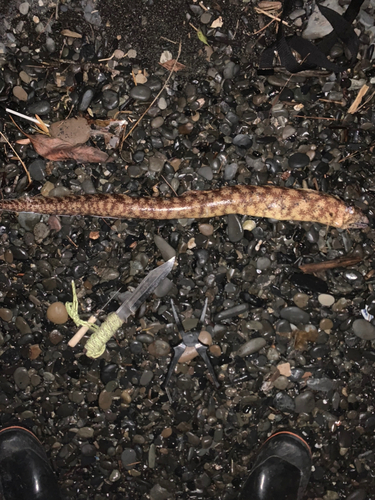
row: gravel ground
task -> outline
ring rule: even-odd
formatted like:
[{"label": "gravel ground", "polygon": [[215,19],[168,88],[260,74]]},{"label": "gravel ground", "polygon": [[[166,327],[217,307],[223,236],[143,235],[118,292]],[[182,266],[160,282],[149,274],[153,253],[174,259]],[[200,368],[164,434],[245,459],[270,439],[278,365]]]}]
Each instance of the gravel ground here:
[{"label": "gravel ground", "polygon": [[[185,192],[238,184],[273,185],[319,189],[364,209],[371,223],[365,230],[337,230],[322,225],[233,216],[206,220],[140,221],[2,213],[0,231],[0,425],[19,423],[34,431],[48,451],[66,499],[235,499],[261,441],[280,428],[298,429],[312,446],[314,467],[305,499],[342,500],[375,500],[375,404],[374,385],[375,342],[374,243],[373,215],[375,116],[372,95],[375,2],[366,2],[354,25],[360,38],[359,60],[353,69],[337,75],[322,71],[290,76],[281,70],[270,76],[257,76],[256,67],[261,51],[274,36],[275,22],[256,35],[271,19],[256,13],[252,3],[212,1],[152,0],[92,2],[27,0],[0,4],[0,120],[1,142],[0,179],[4,198],[41,194],[127,193],[133,196],[175,196]],[[111,155],[107,164],[46,161],[29,145],[15,142],[25,137],[12,123],[4,107],[51,122],[79,115],[90,119],[93,128],[103,127],[113,118],[126,120],[128,132],[146,110],[144,118],[119,148],[115,136],[94,135],[89,142]],[[84,340],[72,350],[67,343],[77,329],[59,304],[72,300],[71,281],[76,283],[82,319],[101,308],[115,291],[122,291],[99,314],[100,321],[119,306],[123,291],[136,286],[150,270],[175,253],[179,265],[110,343],[101,359],[91,360],[83,354]],[[206,297],[209,303],[206,325],[211,358],[222,387],[215,391],[200,357],[180,363],[170,383],[170,399],[161,387],[170,363],[172,349],[179,341],[169,306],[173,297],[187,330],[196,326]],[[170,73],[158,61],[166,50],[176,59],[180,41],[182,70],[175,72],[154,104],[150,105]],[[357,264],[304,274],[298,266],[351,256]],[[299,3],[289,20],[290,30],[297,33],[305,28],[312,6]],[[347,113],[364,83],[371,87],[357,113]],[[345,49],[337,43],[329,54],[336,63],[344,63]],[[24,169],[6,142],[5,136],[23,160],[33,180],[29,188]],[[17,124],[27,133],[34,131],[27,121],[16,117]]]}]

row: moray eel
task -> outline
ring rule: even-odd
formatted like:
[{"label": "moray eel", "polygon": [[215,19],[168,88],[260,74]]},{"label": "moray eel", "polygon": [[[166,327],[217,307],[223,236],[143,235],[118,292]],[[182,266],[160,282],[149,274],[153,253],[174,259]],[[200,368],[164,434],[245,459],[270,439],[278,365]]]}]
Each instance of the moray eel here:
[{"label": "moray eel", "polygon": [[42,214],[95,216],[117,218],[150,219],[207,218],[232,214],[236,214],[284,220],[306,221],[317,222],[325,225],[343,229],[348,228],[362,228],[368,224],[368,219],[359,209],[348,205],[336,197],[310,190],[294,189],[270,186],[239,185],[208,191],[190,191],[178,197],[170,198],[135,198],[122,194],[71,195],[62,197],[41,197],[23,198],[0,201],[0,210],[5,211],[38,213]]}]

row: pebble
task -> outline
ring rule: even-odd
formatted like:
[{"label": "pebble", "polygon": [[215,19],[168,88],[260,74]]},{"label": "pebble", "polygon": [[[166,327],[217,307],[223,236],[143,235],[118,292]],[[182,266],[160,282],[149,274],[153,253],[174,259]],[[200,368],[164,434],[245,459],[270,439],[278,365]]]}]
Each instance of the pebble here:
[{"label": "pebble", "polygon": [[51,105],[49,102],[45,100],[41,100],[41,101],[29,104],[27,107],[27,110],[29,114],[34,115],[36,114],[40,116],[44,116],[51,112]]},{"label": "pebble", "polygon": [[27,369],[24,367],[20,367],[15,370],[14,375],[14,379],[15,383],[20,390],[23,390],[27,388],[27,387],[30,383],[30,377],[29,377]]},{"label": "pebble", "polygon": [[261,350],[267,343],[265,339],[259,337],[257,338],[251,339],[251,340],[242,345],[238,351],[237,350],[237,355],[241,357],[245,357],[249,355],[257,352]]},{"label": "pebble", "polygon": [[52,322],[60,325],[65,323],[68,321],[69,317],[65,307],[65,304],[61,302],[55,302],[48,307],[47,312],[47,318]]},{"label": "pebble", "polygon": [[113,394],[110,392],[105,391],[107,390],[103,390],[99,395],[98,403],[100,408],[103,410],[109,410],[110,406],[111,407],[113,399]]},{"label": "pebble", "polygon": [[0,308],[0,318],[4,321],[8,322],[12,320],[13,314],[11,310],[6,308]]},{"label": "pebble", "polygon": [[19,11],[21,15],[27,15],[29,11],[30,5],[28,2],[22,2],[19,6]]},{"label": "pebble", "polygon": [[296,396],[295,401],[295,409],[296,413],[311,413],[315,407],[315,400],[312,392],[308,391],[306,391]]},{"label": "pebble", "polygon": [[281,317],[287,320],[291,323],[296,324],[304,324],[309,322],[310,320],[310,316],[309,314],[298,307],[292,306],[282,309],[280,313]]},{"label": "pebble", "polygon": [[123,466],[126,470],[130,470],[133,469],[138,461],[137,455],[135,451],[131,448],[125,448],[121,454],[121,461]]},{"label": "pebble", "polygon": [[235,243],[240,241],[243,237],[243,228],[241,224],[241,222],[238,216],[234,214],[231,214],[227,216],[227,222],[228,226],[227,227],[228,237],[231,242]]},{"label": "pebble", "polygon": [[281,411],[290,413],[295,411],[295,403],[291,397],[287,394],[283,392],[278,392],[275,396],[273,403],[276,408]]},{"label": "pebble", "polygon": [[146,101],[150,99],[151,95],[151,90],[148,86],[140,84],[132,88],[129,94],[131,98],[142,101]]},{"label": "pebble", "polygon": [[353,329],[354,334],[358,337],[364,340],[374,340],[375,338],[375,328],[370,322],[365,320],[366,319],[356,319],[353,323],[352,327]]},{"label": "pebble", "polygon": [[215,318],[215,322],[219,322],[223,320],[231,318],[247,312],[249,308],[248,304],[240,304],[225,310],[217,314]]},{"label": "pebble", "polygon": [[321,305],[326,307],[330,307],[334,304],[335,300],[335,299],[332,295],[326,294],[319,294],[318,299]]},{"label": "pebble", "polygon": [[290,168],[293,169],[303,168],[307,166],[310,162],[309,158],[306,154],[302,153],[296,153],[289,157],[288,162]]},{"label": "pebble", "polygon": [[163,357],[168,356],[168,355],[170,351],[170,345],[166,342],[162,340],[158,339],[148,346],[148,350],[151,355],[158,359]]}]

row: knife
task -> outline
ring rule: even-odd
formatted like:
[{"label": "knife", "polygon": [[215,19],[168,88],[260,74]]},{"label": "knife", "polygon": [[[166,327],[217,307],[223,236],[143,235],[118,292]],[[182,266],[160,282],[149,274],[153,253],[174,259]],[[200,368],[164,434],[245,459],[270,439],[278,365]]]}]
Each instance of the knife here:
[{"label": "knife", "polygon": [[118,308],[116,312],[109,314],[107,318],[100,328],[93,333],[85,346],[85,352],[88,357],[95,358],[101,356],[104,352],[108,341],[122,325],[126,321],[129,316],[133,315],[140,306],[170,272],[174,265],[175,257],[171,257],[167,262],[151,271],[142,281],[130,296],[126,298],[122,305]]}]

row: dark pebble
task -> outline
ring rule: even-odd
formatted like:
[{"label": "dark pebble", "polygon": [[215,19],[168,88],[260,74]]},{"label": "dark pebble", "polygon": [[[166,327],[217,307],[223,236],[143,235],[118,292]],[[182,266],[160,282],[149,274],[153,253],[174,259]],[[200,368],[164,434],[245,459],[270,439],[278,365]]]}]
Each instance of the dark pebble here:
[{"label": "dark pebble", "polygon": [[133,87],[130,92],[129,94],[131,98],[142,101],[146,101],[150,99],[151,95],[151,90],[148,86],[144,85],[138,85],[134,87]]},{"label": "dark pebble", "polygon": [[323,280],[313,275],[300,273],[294,273],[290,278],[291,283],[292,283],[300,289],[304,291],[308,291],[318,293],[326,293],[328,290],[328,284]]},{"label": "dark pebble", "polygon": [[51,105],[48,101],[44,100],[28,105],[27,110],[31,115],[38,114],[36,115],[42,116],[47,115],[51,110]]},{"label": "dark pebble", "polygon": [[310,159],[309,158],[306,154],[302,153],[296,153],[289,157],[288,162],[290,168],[292,169],[296,169],[305,167],[310,163]]}]

